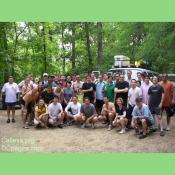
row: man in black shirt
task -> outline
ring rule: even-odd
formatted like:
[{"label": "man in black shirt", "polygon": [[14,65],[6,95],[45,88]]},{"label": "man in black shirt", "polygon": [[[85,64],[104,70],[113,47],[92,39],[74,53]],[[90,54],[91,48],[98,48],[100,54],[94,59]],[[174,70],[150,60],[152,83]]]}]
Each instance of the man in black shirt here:
[{"label": "man in black shirt", "polygon": [[156,124],[160,125],[160,136],[164,136],[165,135],[163,129],[162,117],[160,111],[161,110],[164,97],[164,91],[163,87],[158,84],[158,79],[157,77],[153,77],[153,85],[149,88],[148,92],[149,98],[148,102],[150,110],[155,119],[155,122],[157,118],[158,123]]},{"label": "man in black shirt", "polygon": [[45,102],[47,104],[51,103],[51,101],[52,101],[54,97],[54,93],[52,91],[52,87],[48,86],[50,87],[47,87],[46,91],[44,91],[41,95],[42,98]]},{"label": "man in black shirt", "polygon": [[86,96],[87,97],[90,99],[90,103],[95,103],[96,92],[96,88],[95,84],[91,82],[91,77],[88,75],[86,79],[86,81],[84,84],[83,82],[82,91],[84,94],[83,98],[84,100]]},{"label": "man in black shirt", "polygon": [[124,75],[121,74],[119,77],[119,83],[118,81],[115,85],[115,89],[116,99],[118,98],[122,98],[124,103],[123,104],[126,108],[127,106],[128,92],[129,87],[129,83],[126,81],[124,81]]}]

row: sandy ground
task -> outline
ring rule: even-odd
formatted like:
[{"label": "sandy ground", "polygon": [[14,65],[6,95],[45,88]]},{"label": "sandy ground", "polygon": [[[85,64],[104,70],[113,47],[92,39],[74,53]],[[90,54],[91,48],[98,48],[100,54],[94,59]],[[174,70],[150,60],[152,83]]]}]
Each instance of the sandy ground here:
[{"label": "sandy ground", "polygon": [[0,111],[0,152],[11,152],[38,153],[44,153],[67,152],[166,152],[175,152],[175,117],[172,117],[171,131],[168,131],[164,137],[160,137],[158,132],[155,133],[143,140],[139,140],[134,134],[133,130],[129,131],[125,134],[121,135],[114,129],[111,131],[107,131],[104,125],[98,123],[95,129],[88,128],[82,129],[78,126],[73,126],[65,127],[62,129],[57,128],[55,129],[36,129],[33,127],[27,130],[23,129],[20,114],[20,109],[16,113],[16,123],[6,124],[6,115],[5,111]]}]

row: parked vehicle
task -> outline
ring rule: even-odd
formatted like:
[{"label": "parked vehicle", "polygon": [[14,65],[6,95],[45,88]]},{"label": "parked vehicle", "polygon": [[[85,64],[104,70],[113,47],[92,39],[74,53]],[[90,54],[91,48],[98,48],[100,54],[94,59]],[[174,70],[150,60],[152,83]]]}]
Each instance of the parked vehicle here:
[{"label": "parked vehicle", "polygon": [[168,74],[168,78],[171,82],[172,80],[172,82],[175,88],[175,74]]},{"label": "parked vehicle", "polygon": [[126,77],[124,78],[127,79],[127,71],[130,70],[132,71],[132,77],[133,79],[137,79],[137,73],[140,72],[142,74],[149,75],[151,77],[155,76],[159,76],[159,73],[151,71],[146,69],[138,68],[112,68],[114,69],[109,69],[111,70],[107,71],[111,73],[112,71],[112,76],[115,76],[115,74],[122,74]]}]

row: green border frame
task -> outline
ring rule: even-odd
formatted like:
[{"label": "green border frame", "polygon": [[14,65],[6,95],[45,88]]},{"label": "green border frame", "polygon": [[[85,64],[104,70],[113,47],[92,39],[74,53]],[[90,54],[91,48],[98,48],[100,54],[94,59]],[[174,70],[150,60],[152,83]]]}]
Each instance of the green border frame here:
[{"label": "green border frame", "polygon": [[116,21],[129,22],[133,21],[140,22],[138,21],[151,22],[155,21],[160,22],[175,21],[175,12],[174,14],[175,0],[0,0],[0,21],[65,21],[63,22],[71,21],[75,21],[75,22],[79,21],[83,22],[84,21],[98,21],[111,22]]}]

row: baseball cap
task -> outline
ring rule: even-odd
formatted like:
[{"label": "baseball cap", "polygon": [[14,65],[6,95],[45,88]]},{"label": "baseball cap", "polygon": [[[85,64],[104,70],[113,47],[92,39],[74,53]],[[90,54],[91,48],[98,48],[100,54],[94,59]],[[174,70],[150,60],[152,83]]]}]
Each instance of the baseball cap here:
[{"label": "baseball cap", "polygon": [[49,76],[48,75],[47,73],[43,73],[43,77],[45,76]]}]

